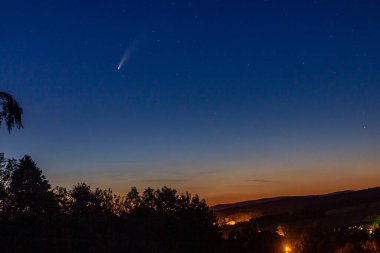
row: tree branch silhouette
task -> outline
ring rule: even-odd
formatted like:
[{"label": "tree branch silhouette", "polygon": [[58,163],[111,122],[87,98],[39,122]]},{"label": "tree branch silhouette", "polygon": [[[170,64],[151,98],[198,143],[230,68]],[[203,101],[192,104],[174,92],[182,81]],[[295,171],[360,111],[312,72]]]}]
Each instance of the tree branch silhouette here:
[{"label": "tree branch silhouette", "polygon": [[3,121],[6,123],[9,134],[14,127],[19,128],[17,129],[23,128],[22,119],[23,110],[17,101],[9,94],[5,92],[1,91],[0,92],[0,124],[0,128]]}]

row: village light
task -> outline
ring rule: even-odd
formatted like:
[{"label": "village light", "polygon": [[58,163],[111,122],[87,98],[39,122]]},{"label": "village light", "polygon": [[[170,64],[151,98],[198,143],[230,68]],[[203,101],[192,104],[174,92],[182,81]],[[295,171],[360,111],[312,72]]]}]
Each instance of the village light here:
[{"label": "village light", "polygon": [[290,246],[285,246],[284,248],[284,252],[286,253],[290,253],[291,251],[291,250]]},{"label": "village light", "polygon": [[232,226],[236,225],[236,222],[233,220],[228,221],[226,224]]}]

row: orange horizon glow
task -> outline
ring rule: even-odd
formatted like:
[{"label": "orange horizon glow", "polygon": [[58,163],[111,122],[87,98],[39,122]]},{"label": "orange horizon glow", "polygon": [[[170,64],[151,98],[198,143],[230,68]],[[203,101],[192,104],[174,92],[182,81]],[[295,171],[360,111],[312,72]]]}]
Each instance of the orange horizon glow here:
[{"label": "orange horizon glow", "polygon": [[363,155],[355,154],[348,156],[329,155],[304,158],[293,161],[281,160],[257,163],[241,163],[222,165],[216,165],[206,168],[199,168],[183,167],[143,171],[137,170],[133,171],[123,170],[105,170],[101,167],[92,169],[92,173],[79,174],[78,170],[64,171],[47,171],[46,175],[52,186],[63,186],[69,188],[79,182],[85,182],[96,188],[111,188],[115,194],[124,195],[135,185],[141,193],[146,187],[159,188],[166,186],[177,189],[178,193],[188,192],[193,195],[197,194],[206,200],[208,205],[225,204],[258,199],[286,196],[318,195],[347,190],[360,190],[380,186],[380,171],[378,167],[380,160],[376,153]]},{"label": "orange horizon glow", "polygon": [[260,195],[254,193],[250,194],[234,195],[227,195],[229,194],[224,195],[208,197],[205,198],[209,206],[212,206],[220,204],[232,204],[240,202],[263,199],[268,198],[283,197],[298,196],[321,195],[342,191],[349,190],[357,191],[358,190],[362,190],[375,187],[380,187],[380,183],[376,183],[372,184],[362,184],[364,185],[352,184],[355,186],[349,187],[340,186],[315,189],[307,189],[294,190],[294,189],[287,191],[281,191],[276,194],[275,192],[266,194],[258,194]]},{"label": "orange horizon glow", "polygon": [[[177,189],[179,194],[189,192],[193,195],[198,194],[200,198],[204,198],[209,206],[212,206],[220,204],[230,204],[234,203],[267,198],[294,196],[321,195],[348,190],[361,190],[376,187],[380,187],[380,177],[375,177],[367,180],[361,179],[349,182],[350,181],[343,182],[340,180],[330,182],[320,183],[292,182],[275,188],[268,185],[262,185],[254,187],[250,189],[244,186],[234,188],[234,191],[228,192],[222,190],[224,189],[218,189],[219,193],[217,194],[212,191],[208,192],[207,189],[198,189],[190,187],[179,187],[175,185],[164,184],[167,186]],[[130,190],[130,187],[136,185],[131,185],[126,188],[124,187],[111,188],[115,194],[124,195]],[[93,187],[107,188],[107,184],[101,185],[91,182],[88,183]],[[150,185],[137,185],[138,190],[141,192]],[[151,185],[152,188],[160,188],[165,185]],[[56,184],[69,188],[74,184],[65,185],[63,184]]]}]

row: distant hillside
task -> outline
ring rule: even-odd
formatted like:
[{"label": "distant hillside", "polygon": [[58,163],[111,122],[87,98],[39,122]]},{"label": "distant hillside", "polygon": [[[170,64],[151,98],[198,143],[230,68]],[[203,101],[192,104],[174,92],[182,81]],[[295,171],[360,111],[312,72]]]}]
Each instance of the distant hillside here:
[{"label": "distant hillside", "polygon": [[350,223],[354,224],[360,222],[368,217],[380,214],[380,187],[356,191],[343,191],[322,195],[300,196],[279,197],[240,202],[232,204],[227,204],[217,205],[212,207],[220,223],[224,223],[230,221],[236,222],[247,221],[254,218],[266,224],[280,220],[292,220],[295,222],[300,219],[309,219],[314,221],[317,220],[321,223],[342,224]]}]

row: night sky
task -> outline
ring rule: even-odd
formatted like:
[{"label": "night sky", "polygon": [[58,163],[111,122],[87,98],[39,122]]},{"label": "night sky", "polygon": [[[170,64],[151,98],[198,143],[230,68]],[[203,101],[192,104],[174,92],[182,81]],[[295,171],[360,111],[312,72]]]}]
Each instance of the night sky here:
[{"label": "night sky", "polygon": [[15,130],[9,135],[4,127],[0,130],[0,147],[7,157],[19,158],[25,154],[31,155],[53,185],[70,187],[83,180],[95,187],[111,188],[117,193],[124,194],[132,186],[142,187],[168,185],[182,191],[198,193],[212,204],[283,195],[317,194],[340,190],[380,186],[380,1],[368,0],[285,1],[281,0],[220,1],[20,1],[3,1],[0,10],[0,89],[11,93],[24,108],[24,130]]}]

